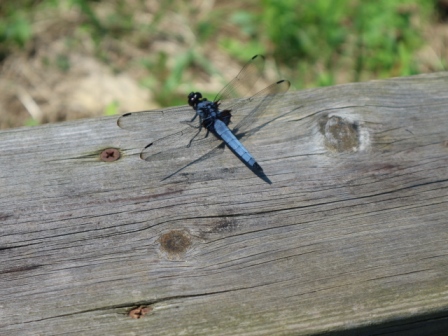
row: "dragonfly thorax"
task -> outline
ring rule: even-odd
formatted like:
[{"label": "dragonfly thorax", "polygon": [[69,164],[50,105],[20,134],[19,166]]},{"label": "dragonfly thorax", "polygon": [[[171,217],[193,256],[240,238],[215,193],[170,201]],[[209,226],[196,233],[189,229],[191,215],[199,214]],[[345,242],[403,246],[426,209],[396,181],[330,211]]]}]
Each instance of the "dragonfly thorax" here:
[{"label": "dragonfly thorax", "polygon": [[219,112],[218,108],[216,103],[209,101],[208,100],[204,98],[203,100],[198,103],[197,104],[195,108],[197,114],[200,116],[201,120],[205,121],[204,120],[212,122],[216,119],[218,118]]}]

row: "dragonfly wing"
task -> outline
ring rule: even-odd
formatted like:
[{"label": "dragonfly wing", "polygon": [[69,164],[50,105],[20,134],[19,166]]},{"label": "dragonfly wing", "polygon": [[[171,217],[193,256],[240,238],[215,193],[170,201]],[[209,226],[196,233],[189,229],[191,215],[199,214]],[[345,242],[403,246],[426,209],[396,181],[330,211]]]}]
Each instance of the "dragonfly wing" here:
[{"label": "dragonfly wing", "polygon": [[[284,93],[287,92],[290,86],[290,82],[286,80],[281,80],[272,84],[249,98],[240,101],[233,105],[232,114],[236,116],[235,120],[239,120],[233,128],[233,133],[245,133],[245,140],[249,135],[248,130],[254,127],[254,131],[249,132],[252,134],[255,133],[255,125],[257,125],[257,120],[262,114],[266,112],[271,105],[275,105],[275,102],[282,98]],[[257,130],[261,128],[258,126]]]},{"label": "dragonfly wing", "polygon": [[[171,172],[178,172],[198,162],[201,162],[212,156],[220,154],[223,150],[222,141],[218,139],[211,133],[207,134],[207,130],[204,128],[200,129],[198,117],[195,122],[191,122],[192,118],[195,114],[194,110],[189,107],[183,106],[168,109],[128,113],[121,116],[117,121],[118,127],[128,130],[148,133],[149,138],[158,139],[149,143],[140,153],[140,158],[148,162],[154,174],[159,175],[161,179]],[[173,133],[176,128],[181,130]],[[170,131],[169,135],[165,135]]]},{"label": "dragonfly wing", "polygon": [[[224,147],[219,145],[223,142],[211,133],[207,134],[207,129],[201,129],[198,135],[199,129],[188,126],[181,131],[161,138],[147,145],[142,151],[140,155],[141,159],[147,161],[150,165],[154,174],[159,175],[163,180],[174,175],[188,167],[196,163],[201,162],[212,156],[220,154]],[[194,137],[194,140],[190,140]]]},{"label": "dragonfly wing", "polygon": [[196,112],[190,106],[178,106],[176,107],[158,110],[153,110],[137,112],[127,113],[120,116],[117,121],[117,124],[120,128],[132,131],[143,132],[150,132],[156,129],[163,129],[165,124],[173,124],[192,119]]},{"label": "dragonfly wing", "polygon": [[253,87],[255,83],[261,76],[264,67],[265,59],[262,55],[255,55],[241,70],[236,77],[225,86],[215,97],[214,101],[221,101],[222,103],[221,109],[228,109],[228,106],[226,106],[226,101],[229,100],[246,96]]},{"label": "dragonfly wing", "polygon": [[[127,113],[119,117],[116,124],[121,128],[128,130],[147,133],[150,139],[157,139],[146,146],[148,153],[153,153],[154,148],[158,149],[160,148],[173,149],[184,148],[188,146],[190,141],[199,131],[199,124],[198,119],[191,121],[196,112],[190,107],[186,106],[177,107],[160,110],[155,110]],[[197,135],[192,143],[195,143],[203,138],[205,133],[203,133]],[[142,159],[146,160],[146,156],[151,154],[145,154],[145,149],[141,155]]]}]

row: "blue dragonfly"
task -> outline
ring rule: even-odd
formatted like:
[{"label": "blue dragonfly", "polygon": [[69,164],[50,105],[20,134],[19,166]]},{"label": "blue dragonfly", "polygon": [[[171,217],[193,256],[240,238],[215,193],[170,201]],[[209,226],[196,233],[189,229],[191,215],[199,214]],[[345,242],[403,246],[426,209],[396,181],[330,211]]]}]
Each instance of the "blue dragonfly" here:
[{"label": "blue dragonfly", "polygon": [[[188,96],[188,103],[190,107],[184,106],[160,110],[127,113],[118,118],[117,124],[120,128],[137,131],[148,131],[151,124],[155,124],[159,118],[169,123],[179,119],[179,115],[194,113],[193,117],[187,121],[181,121],[186,127],[176,133],[161,137],[147,145],[140,154],[140,158],[156,165],[164,164],[169,160],[171,166],[178,160],[180,165],[170,174],[161,180],[170,178],[184,169],[219,153],[224,149],[224,144],[248,167],[255,173],[264,175],[263,170],[251,153],[242,144],[241,139],[246,139],[263,126],[253,127],[254,123],[264,110],[290,88],[290,82],[286,80],[281,80],[265,88],[249,98],[236,100],[248,94],[243,92],[250,90],[261,75],[265,60],[262,55],[255,55],[242,69],[235,78],[231,81],[218,93],[213,101],[209,101],[199,92],[191,92]],[[236,113],[241,121],[231,130],[229,126],[232,120],[232,113]],[[186,157],[189,161],[188,163],[177,159]],[[203,136],[198,135],[205,132]]]}]

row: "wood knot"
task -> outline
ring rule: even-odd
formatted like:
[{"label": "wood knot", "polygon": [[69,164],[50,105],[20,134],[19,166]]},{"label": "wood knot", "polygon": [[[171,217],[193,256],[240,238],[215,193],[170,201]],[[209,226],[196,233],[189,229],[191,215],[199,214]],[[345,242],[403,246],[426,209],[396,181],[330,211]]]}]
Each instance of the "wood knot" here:
[{"label": "wood knot", "polygon": [[191,245],[191,238],[188,232],[184,230],[173,230],[169,232],[162,235],[159,240],[160,242],[162,252],[163,250],[167,254],[169,259],[176,259],[180,257],[185,254],[188,249]]},{"label": "wood knot", "polygon": [[335,152],[355,152],[359,150],[360,146],[359,126],[358,122],[353,122],[341,117],[335,115],[331,116],[326,115],[319,121],[320,131],[324,135],[326,149]]}]

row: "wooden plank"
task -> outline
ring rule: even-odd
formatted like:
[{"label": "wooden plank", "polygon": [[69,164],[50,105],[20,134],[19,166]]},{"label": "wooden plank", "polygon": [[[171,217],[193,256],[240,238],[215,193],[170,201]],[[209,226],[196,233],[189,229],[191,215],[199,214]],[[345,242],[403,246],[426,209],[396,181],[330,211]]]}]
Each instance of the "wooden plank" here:
[{"label": "wooden plank", "polygon": [[[387,333],[405,335],[442,334],[448,327],[448,123],[448,72],[428,75],[291,92],[266,113],[260,122],[274,120],[248,139],[246,145],[261,164],[272,185],[255,175],[228,151],[181,171],[168,180],[160,181],[179,160],[188,162],[188,155],[167,161],[164,166],[139,160],[138,152],[150,141],[174,131],[184,117],[169,123],[158,117],[145,134],[119,130],[113,117],[2,131],[0,135],[0,334],[5,335],[181,335],[314,335],[326,332],[370,335]],[[118,148],[121,159],[104,163],[98,157],[105,148]],[[148,308],[140,319],[132,319],[127,313],[140,306]],[[137,318],[142,310],[130,313]]]}]

